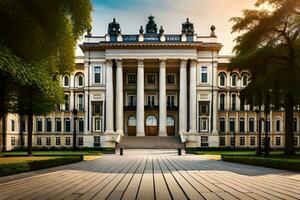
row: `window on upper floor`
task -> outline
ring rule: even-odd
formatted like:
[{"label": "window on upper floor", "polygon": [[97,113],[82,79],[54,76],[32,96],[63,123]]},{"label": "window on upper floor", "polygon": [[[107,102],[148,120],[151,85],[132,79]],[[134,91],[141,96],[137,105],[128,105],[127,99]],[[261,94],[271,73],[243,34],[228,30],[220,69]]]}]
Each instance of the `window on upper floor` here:
[{"label": "window on upper floor", "polygon": [[51,132],[52,127],[52,123],[51,118],[47,118],[46,121],[46,132]]},{"label": "window on upper floor", "polygon": [[42,125],[43,121],[42,123],[42,118],[37,118],[36,121],[36,132],[42,132]]},{"label": "window on upper floor", "polygon": [[244,87],[248,85],[248,77],[245,73],[242,78],[242,84]]},{"label": "window on upper floor", "polygon": [[220,118],[220,131],[221,133],[225,133],[225,118],[221,117],[223,118]]},{"label": "window on upper floor", "polygon": [[132,107],[136,106],[136,96],[134,95],[128,95],[128,106]]},{"label": "window on upper floor", "polygon": [[71,123],[70,118],[66,118],[64,119],[65,121],[65,126],[64,129],[65,127],[65,132],[70,132],[71,130]]},{"label": "window on upper floor", "polygon": [[224,87],[226,84],[226,77],[224,73],[221,73],[219,76],[219,86],[220,86]]},{"label": "window on upper floor", "polygon": [[67,111],[71,108],[70,107],[69,104],[70,106],[69,99],[69,95],[67,94],[65,94],[64,101],[65,106],[65,110]]},{"label": "window on upper floor", "polygon": [[224,111],[225,109],[225,96],[226,95],[222,94],[220,96],[220,111]]},{"label": "window on upper floor", "polygon": [[85,86],[84,85],[84,76],[81,74],[80,74],[76,76],[76,86],[81,87]]},{"label": "window on upper floor", "polygon": [[78,118],[77,122],[78,124],[77,123],[78,127],[78,131],[80,132],[83,132],[84,130],[84,119],[82,118]]},{"label": "window on upper floor", "polygon": [[56,127],[56,132],[61,132],[61,118],[57,118],[55,119],[56,121],[56,126],[55,129]]},{"label": "window on upper floor", "polygon": [[136,74],[127,74],[127,84],[136,84]]},{"label": "window on upper floor", "polygon": [[236,94],[232,94],[231,99],[231,110],[235,111],[236,109]]},{"label": "window on upper floor", "polygon": [[63,86],[65,87],[69,87],[70,86],[69,83],[69,76],[67,75],[66,74],[63,78]]},{"label": "window on upper floor", "polygon": [[207,83],[208,81],[208,68],[206,66],[202,66],[201,69],[201,83]]},{"label": "window on upper floor", "polygon": [[102,67],[98,66],[95,66],[94,69],[94,83],[102,83]]},{"label": "window on upper floor", "polygon": [[101,101],[94,101],[92,102],[93,114],[95,116],[102,116],[102,112],[103,114],[102,109],[103,102]]},{"label": "window on upper floor", "polygon": [[254,132],[254,118],[249,118],[249,132],[252,133]]},{"label": "window on upper floor", "polygon": [[240,118],[240,127],[239,125],[240,131],[239,129],[240,133],[244,133],[245,131],[245,122],[244,118]]},{"label": "window on upper floor", "polygon": [[175,74],[167,74],[167,84],[170,85],[175,85],[176,81],[176,79],[175,81],[176,77]]},{"label": "window on upper floor", "polygon": [[175,96],[173,95],[168,95],[167,98],[167,107],[174,107],[175,105]]},{"label": "window on upper floor", "polygon": [[79,94],[78,97],[78,109],[79,111],[83,111],[84,109],[84,99],[83,94]]},{"label": "window on upper floor", "polygon": [[156,84],[156,75],[154,74],[147,74],[146,78],[147,84]]},{"label": "window on upper floor", "polygon": [[237,86],[237,75],[235,74],[234,73],[231,77],[231,86],[233,87]]},{"label": "window on upper floor", "polygon": [[294,118],[293,121],[293,131],[295,132],[299,131],[298,130],[297,118]]},{"label": "window on upper floor", "polygon": [[150,106],[155,106],[155,95],[148,95],[147,98],[147,105]]},{"label": "window on upper floor", "polygon": [[235,132],[235,119],[234,118],[230,118],[229,126],[230,130],[231,133]]},{"label": "window on upper floor", "polygon": [[275,125],[276,129],[275,128],[276,132],[280,132],[281,130],[281,123],[279,119],[277,120],[276,121],[276,127]]},{"label": "window on upper floor", "polygon": [[15,121],[13,120],[11,120],[11,131],[13,131],[14,133],[15,129]]}]

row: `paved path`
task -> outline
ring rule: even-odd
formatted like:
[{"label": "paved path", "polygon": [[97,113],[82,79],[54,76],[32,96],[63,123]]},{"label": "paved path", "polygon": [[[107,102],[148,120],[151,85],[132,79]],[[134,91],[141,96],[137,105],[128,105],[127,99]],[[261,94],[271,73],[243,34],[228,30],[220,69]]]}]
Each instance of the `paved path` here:
[{"label": "paved path", "polygon": [[266,168],[243,165],[203,159],[199,156],[186,155],[182,156],[177,156],[176,151],[140,150],[129,151],[124,150],[125,156],[111,155],[106,155],[99,159],[60,167],[32,176],[6,182],[2,182],[6,178],[0,178],[0,200],[5,199],[51,199],[55,200],[64,199],[94,199],[98,200],[103,199],[140,199],[144,200],[151,199],[194,199],[198,200],[203,199],[294,199],[300,199],[300,174],[291,172]]}]

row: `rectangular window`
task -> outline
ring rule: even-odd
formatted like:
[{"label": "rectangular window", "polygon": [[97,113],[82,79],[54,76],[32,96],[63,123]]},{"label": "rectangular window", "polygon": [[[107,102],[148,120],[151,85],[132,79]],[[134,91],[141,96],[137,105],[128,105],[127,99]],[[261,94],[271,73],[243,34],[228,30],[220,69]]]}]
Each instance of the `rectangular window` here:
[{"label": "rectangular window", "polygon": [[203,83],[207,83],[208,81],[208,71],[207,67],[201,67],[201,82]]},{"label": "rectangular window", "polygon": [[173,95],[168,95],[167,98],[167,107],[174,107],[175,103],[175,96]]},{"label": "rectangular window", "polygon": [[84,130],[84,121],[81,117],[79,120],[78,118],[78,130],[79,132],[83,132]]},{"label": "rectangular window", "polygon": [[150,106],[155,106],[155,96],[153,95],[148,95],[147,98],[147,105]]},{"label": "rectangular window", "polygon": [[83,137],[78,137],[78,146],[83,146]]},{"label": "rectangular window", "polygon": [[134,95],[128,95],[128,106],[132,107],[136,106],[136,96]]},{"label": "rectangular window", "polygon": [[71,122],[69,118],[65,118],[65,132],[70,132],[71,130]]},{"label": "rectangular window", "polygon": [[21,131],[24,132],[26,131],[26,122],[27,121],[23,120],[21,122]]},{"label": "rectangular window", "polygon": [[245,137],[240,137],[240,146],[245,146]]},{"label": "rectangular window", "polygon": [[167,74],[167,84],[170,85],[175,85],[175,74]]},{"label": "rectangular window", "polygon": [[100,147],[100,136],[94,136],[94,147]]},{"label": "rectangular window", "polygon": [[51,132],[52,126],[51,118],[47,118],[46,121],[46,132]]},{"label": "rectangular window", "polygon": [[208,131],[208,125],[207,127],[208,121],[208,119],[206,118],[201,117],[200,124],[200,130],[203,131]]},{"label": "rectangular window", "polygon": [[255,146],[256,142],[256,138],[254,137],[250,137],[250,144],[251,146]]},{"label": "rectangular window", "polygon": [[226,146],[225,137],[220,137],[220,146],[225,146],[225,144]]},{"label": "rectangular window", "polygon": [[225,119],[224,118],[220,118],[220,131],[221,133],[225,133]]},{"label": "rectangular window", "polygon": [[294,146],[298,146],[298,137],[294,137]]},{"label": "rectangular window", "polygon": [[244,119],[240,119],[240,133],[244,133],[245,131],[245,124]]},{"label": "rectangular window", "polygon": [[15,137],[11,137],[11,146],[15,146],[16,145],[16,141]]},{"label": "rectangular window", "polygon": [[198,105],[199,103],[199,115],[209,115],[209,102],[207,101],[199,101]]},{"label": "rectangular window", "polygon": [[127,83],[130,84],[136,84],[136,75],[134,74],[128,74],[127,77]]},{"label": "rectangular window", "polygon": [[95,126],[95,131],[102,131],[102,119],[97,117],[96,119],[95,117],[95,124],[94,122]]},{"label": "rectangular window", "polygon": [[71,137],[66,137],[65,140],[65,145],[71,145]]},{"label": "rectangular window", "polygon": [[94,69],[94,83],[101,83],[102,79],[101,81],[101,67],[99,66],[95,66]]},{"label": "rectangular window", "polygon": [[209,143],[208,145],[208,136],[201,136],[201,147],[208,147]]},{"label": "rectangular window", "polygon": [[249,120],[249,132],[253,133],[254,131],[254,120],[255,119],[251,118]]},{"label": "rectangular window", "polygon": [[230,131],[231,133],[235,132],[235,122],[234,118],[230,118],[230,125],[229,123],[230,127]]},{"label": "rectangular window", "polygon": [[235,145],[235,138],[234,137],[230,137],[230,145],[233,146]]},{"label": "rectangular window", "polygon": [[42,119],[41,118],[37,118],[36,121],[36,132],[42,132]]},{"label": "rectangular window", "polygon": [[61,118],[56,118],[56,132],[61,132]]},{"label": "rectangular window", "polygon": [[280,137],[276,137],[275,140],[275,144],[276,146],[280,146],[281,144],[281,138]]},{"label": "rectangular window", "polygon": [[51,145],[51,137],[46,137],[46,145],[49,145],[47,146]]},{"label": "rectangular window", "polygon": [[60,137],[56,137],[56,145],[61,145],[61,138]]},{"label": "rectangular window", "polygon": [[156,84],[156,78],[155,74],[147,74],[147,84]]},{"label": "rectangular window", "polygon": [[42,138],[41,137],[37,137],[37,145],[40,146],[42,145]]}]

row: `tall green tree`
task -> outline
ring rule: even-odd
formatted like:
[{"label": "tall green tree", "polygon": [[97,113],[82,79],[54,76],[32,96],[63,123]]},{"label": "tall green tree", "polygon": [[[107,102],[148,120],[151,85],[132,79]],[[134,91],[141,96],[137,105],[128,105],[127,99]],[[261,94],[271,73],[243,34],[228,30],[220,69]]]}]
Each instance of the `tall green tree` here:
[{"label": "tall green tree", "polygon": [[[91,28],[91,16],[92,6],[90,0],[0,0],[0,17],[1,21],[0,38],[0,117],[3,118],[7,112],[11,102],[18,101],[18,111],[26,111],[28,115],[34,114],[35,108],[31,108],[29,104],[36,103],[42,103],[50,99],[53,104],[55,104],[55,100],[59,102],[58,95],[62,93],[62,89],[54,78],[58,75],[72,71],[74,67],[76,42],[83,33]],[[17,92],[22,88],[30,93],[25,94]],[[27,101],[28,94],[32,94],[31,98],[35,101]],[[9,85],[17,86],[10,89]],[[19,106],[24,106],[23,110]],[[15,100],[12,96],[17,97]],[[9,95],[13,93],[17,95]]]},{"label": "tall green tree", "polygon": [[241,69],[247,69],[251,74],[251,79],[252,83],[244,90],[248,93],[244,96],[250,103],[254,96],[259,96],[259,92],[265,96],[270,95],[268,91],[272,91],[274,102],[285,109],[285,154],[291,155],[295,153],[293,139],[294,139],[293,126],[293,116],[294,106],[299,104],[300,94],[300,36],[300,0],[257,0],[256,8],[251,10],[244,10],[242,17],[231,18],[234,23],[232,31],[240,34],[236,39],[236,45],[234,49],[236,56],[231,61],[231,67],[237,67]]}]

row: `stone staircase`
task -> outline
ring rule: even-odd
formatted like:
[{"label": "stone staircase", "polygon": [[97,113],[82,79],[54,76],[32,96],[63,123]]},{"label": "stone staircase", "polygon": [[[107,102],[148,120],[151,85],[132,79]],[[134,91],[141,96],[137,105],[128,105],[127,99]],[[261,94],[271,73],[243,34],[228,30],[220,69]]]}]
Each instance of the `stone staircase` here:
[{"label": "stone staircase", "polygon": [[171,136],[167,137],[151,136],[140,137],[130,136],[123,136],[118,147],[126,149],[171,149],[184,148],[183,142],[182,144],[179,137],[180,136]]}]

